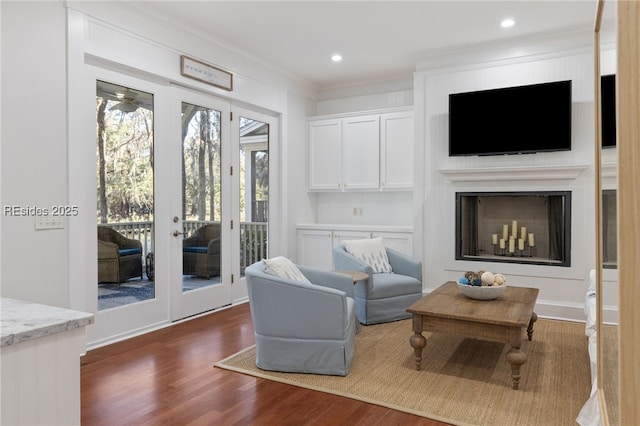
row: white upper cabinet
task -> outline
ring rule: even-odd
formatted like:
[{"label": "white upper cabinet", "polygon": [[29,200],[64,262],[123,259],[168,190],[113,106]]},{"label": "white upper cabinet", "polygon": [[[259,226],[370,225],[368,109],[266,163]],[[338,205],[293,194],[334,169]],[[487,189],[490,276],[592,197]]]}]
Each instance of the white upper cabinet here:
[{"label": "white upper cabinet", "polygon": [[409,111],[405,112],[386,114],[381,116],[380,125],[380,150],[381,154],[380,177],[380,187],[384,189],[411,189],[413,185],[414,166],[413,162],[414,126],[413,113]]},{"label": "white upper cabinet", "polygon": [[379,188],[380,164],[380,117],[376,115],[350,118],[343,119],[342,160],[342,170],[344,182],[344,189],[375,189]]},{"label": "white upper cabinet", "polygon": [[316,117],[308,121],[309,136],[308,187],[310,191],[345,191],[392,189],[411,189],[413,185],[413,111],[404,111],[346,115],[327,118]]},{"label": "white upper cabinet", "polygon": [[316,121],[309,124],[308,179],[308,185],[309,189],[322,190],[341,190],[343,185],[342,170],[342,121],[339,119],[329,119]]}]

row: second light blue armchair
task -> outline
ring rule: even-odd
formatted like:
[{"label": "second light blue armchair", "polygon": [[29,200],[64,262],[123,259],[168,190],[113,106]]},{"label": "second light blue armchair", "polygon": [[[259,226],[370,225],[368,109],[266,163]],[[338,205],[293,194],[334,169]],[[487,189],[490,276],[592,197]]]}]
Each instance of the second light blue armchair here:
[{"label": "second light blue armchair", "polygon": [[297,265],[298,269],[311,283],[306,283],[266,273],[264,264],[261,260],[246,268],[245,273],[256,342],[256,366],[265,370],[347,376],[351,366],[355,351],[355,339],[356,325],[353,286],[350,276]]},{"label": "second light blue armchair", "polygon": [[409,306],[422,297],[422,263],[396,250],[385,247],[389,263],[392,269],[392,273],[374,273],[372,267],[359,258],[349,253],[343,243],[333,248],[333,261],[335,270],[342,270],[359,271],[367,273],[370,277],[365,281],[360,281],[355,286],[355,298],[357,318],[362,324],[375,324],[403,319],[412,317],[406,310]]}]

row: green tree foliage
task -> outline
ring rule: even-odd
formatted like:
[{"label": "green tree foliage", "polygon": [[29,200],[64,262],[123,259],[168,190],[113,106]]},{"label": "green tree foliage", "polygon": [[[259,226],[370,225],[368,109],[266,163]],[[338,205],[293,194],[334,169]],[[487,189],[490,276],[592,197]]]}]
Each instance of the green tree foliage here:
[{"label": "green tree foliage", "polygon": [[102,223],[147,220],[153,217],[153,111],[141,107],[131,113],[110,109],[116,102],[97,97],[97,177],[98,221]]},{"label": "green tree foliage", "polygon": [[[183,114],[188,117],[183,124],[184,128],[183,137],[183,179],[184,185],[183,194],[184,216],[185,220],[200,220],[219,221],[221,217],[220,156],[221,145],[220,136],[220,112],[209,109],[196,107],[183,103]],[[184,111],[191,111],[190,115]]]}]

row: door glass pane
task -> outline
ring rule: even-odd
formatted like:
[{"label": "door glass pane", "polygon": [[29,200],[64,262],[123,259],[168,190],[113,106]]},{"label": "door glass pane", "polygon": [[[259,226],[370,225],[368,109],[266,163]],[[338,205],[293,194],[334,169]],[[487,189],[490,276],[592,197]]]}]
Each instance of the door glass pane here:
[{"label": "door glass pane", "polygon": [[245,267],[268,256],[267,238],[269,202],[269,124],[244,117],[240,117],[239,121],[240,131],[240,202],[240,261],[241,273],[244,274]]},{"label": "door glass pane", "polygon": [[154,116],[152,94],[97,80],[96,91],[96,119],[97,141],[96,149],[98,252],[98,311],[154,298],[155,294],[153,271],[153,223],[154,217],[153,164]]},{"label": "door glass pane", "polygon": [[220,283],[221,236],[221,113],[222,112],[182,102],[182,147],[183,207],[182,216],[185,235],[183,242],[183,292],[194,290],[203,287]]}]

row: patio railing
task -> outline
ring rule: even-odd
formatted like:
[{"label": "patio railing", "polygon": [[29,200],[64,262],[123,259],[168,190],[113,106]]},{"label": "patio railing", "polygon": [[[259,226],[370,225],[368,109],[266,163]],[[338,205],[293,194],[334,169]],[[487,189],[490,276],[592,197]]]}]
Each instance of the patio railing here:
[{"label": "patio railing", "polygon": [[[240,236],[241,240],[240,249],[240,266],[242,271],[248,266],[255,262],[267,257],[267,235],[268,222],[240,222]],[[143,248],[143,261],[146,261],[147,254],[153,251],[153,223],[149,221],[131,222],[107,223],[106,225],[118,231],[126,237],[140,241]],[[183,221],[183,232],[186,232],[185,238],[192,235],[195,231],[204,225],[217,222],[205,221]]]}]

